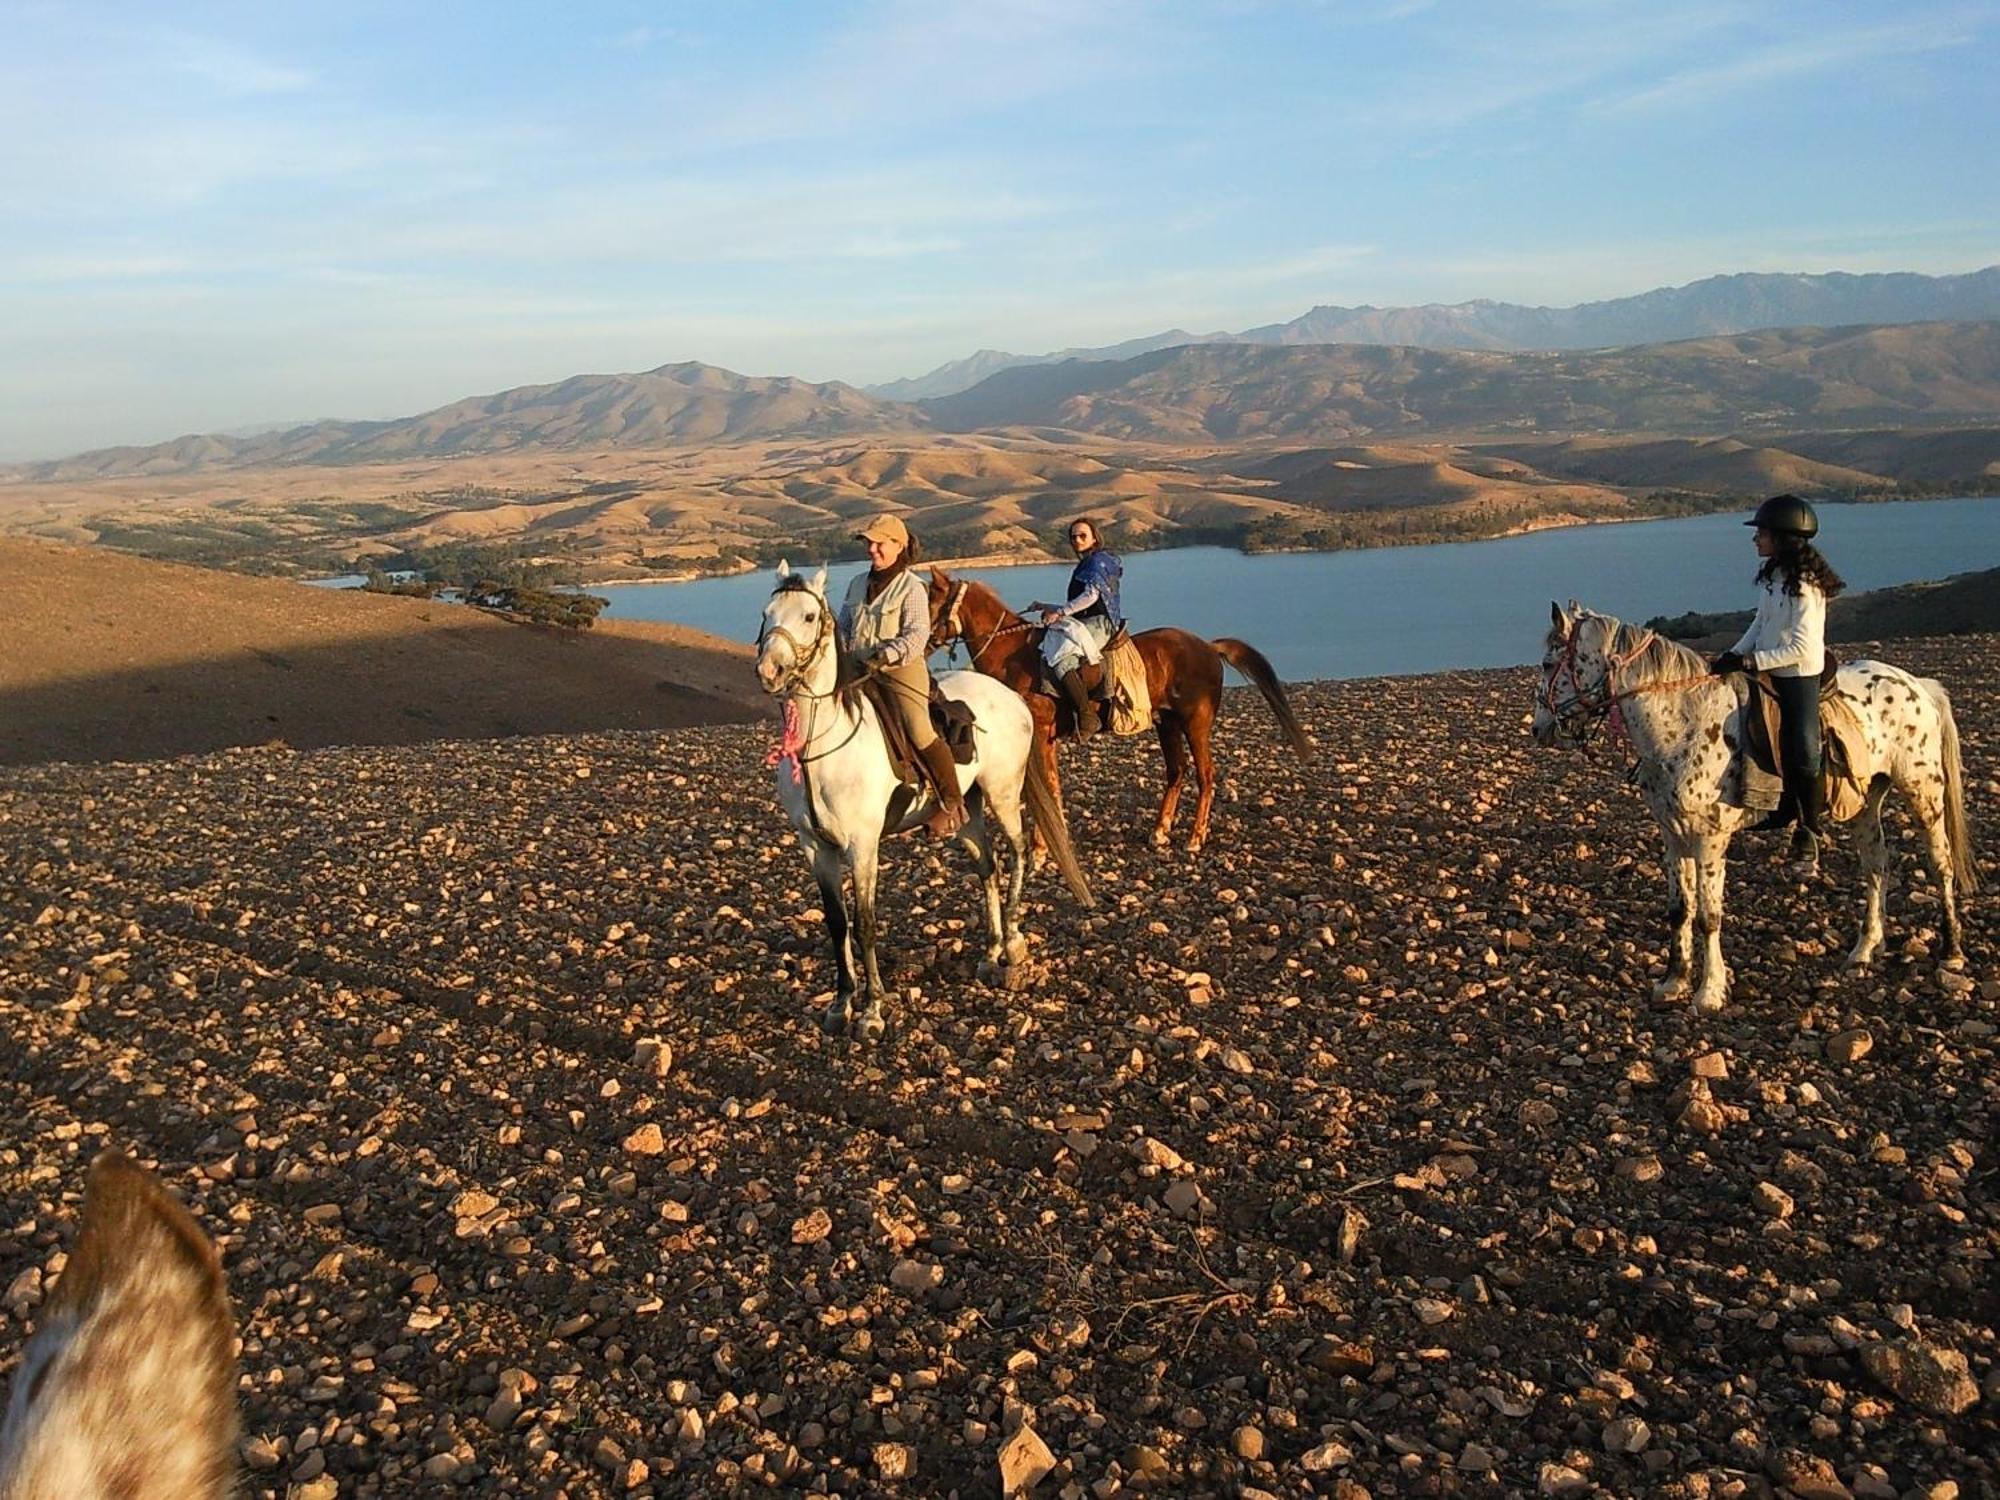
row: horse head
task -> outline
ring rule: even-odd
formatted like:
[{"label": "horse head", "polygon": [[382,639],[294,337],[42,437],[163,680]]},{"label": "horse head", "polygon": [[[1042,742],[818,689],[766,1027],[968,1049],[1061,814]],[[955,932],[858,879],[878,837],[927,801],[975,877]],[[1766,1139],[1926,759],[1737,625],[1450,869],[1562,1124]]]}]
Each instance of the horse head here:
[{"label": "horse head", "polygon": [[965,595],[971,585],[968,580],[953,579],[940,567],[934,567],[930,573],[927,589],[928,612],[932,622],[931,634],[926,644],[926,656],[930,655],[963,638],[966,633],[963,611]]},{"label": "horse head", "polygon": [[1551,601],[1551,630],[1547,633],[1531,733],[1537,743],[1546,747],[1562,740],[1581,742],[1609,703],[1607,645],[1618,624],[1613,618],[1590,611],[1571,599],[1567,609]]},{"label": "horse head", "polygon": [[775,696],[807,684],[822,665],[833,665],[834,619],[826,597],[827,570],[823,567],[810,577],[791,569],[788,562],[780,562],[775,587],[764,609],[757,643],[756,674],[763,691]]}]

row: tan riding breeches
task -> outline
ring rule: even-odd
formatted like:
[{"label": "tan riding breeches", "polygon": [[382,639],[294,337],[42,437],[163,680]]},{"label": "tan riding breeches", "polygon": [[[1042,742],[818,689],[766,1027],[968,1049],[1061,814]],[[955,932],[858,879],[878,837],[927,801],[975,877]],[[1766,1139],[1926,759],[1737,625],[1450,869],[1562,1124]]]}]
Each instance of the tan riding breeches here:
[{"label": "tan riding breeches", "polygon": [[919,659],[896,667],[881,667],[878,671],[913,745],[921,752],[938,738],[929,713],[930,678],[926,664]]}]

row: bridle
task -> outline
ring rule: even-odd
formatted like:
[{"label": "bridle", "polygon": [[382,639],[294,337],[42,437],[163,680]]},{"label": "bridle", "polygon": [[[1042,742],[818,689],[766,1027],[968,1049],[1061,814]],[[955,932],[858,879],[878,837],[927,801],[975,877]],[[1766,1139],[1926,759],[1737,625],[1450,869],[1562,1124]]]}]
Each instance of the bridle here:
[{"label": "bridle", "polygon": [[[791,667],[777,686],[784,696],[819,698],[832,696],[834,690],[824,693],[813,693],[798,686],[816,666],[832,639],[833,629],[832,612],[822,597],[817,631],[809,648],[785,626],[773,622],[767,615],[762,619],[756,644],[759,658],[763,655],[767,641],[781,638],[792,648],[794,660]],[[791,586],[783,584],[773,593],[811,593],[803,584]]]},{"label": "bridle", "polygon": [[[1587,743],[1593,729],[1602,724],[1612,739],[1630,742],[1620,705],[1645,693],[1682,689],[1714,680],[1708,672],[1621,689],[1616,688],[1616,676],[1640,657],[1660,637],[1648,628],[1629,651],[1615,656],[1606,651],[1603,673],[1593,694],[1579,672],[1577,656],[1581,621],[1566,633],[1563,652],[1556,664],[1546,669],[1538,702],[1556,719],[1558,733],[1579,744]],[[1560,680],[1566,679],[1570,694],[1565,702],[1558,703],[1556,695]]]},{"label": "bridle", "polygon": [[[839,683],[825,692],[815,692],[801,685],[829,647],[834,635],[833,613],[822,596],[818,627],[810,647],[803,646],[795,633],[765,617],[760,624],[757,647],[760,659],[767,641],[780,638],[790,645],[795,656],[792,667],[776,686],[776,695],[783,697],[780,738],[767,755],[766,766],[791,765],[806,795],[809,820],[817,832],[819,825],[811,787],[805,776],[805,767],[845,748],[859,733],[866,717],[858,712],[852,714],[847,736],[835,745],[814,752],[812,746],[820,736],[816,722],[818,702],[839,696]],[[774,594],[812,592],[802,583],[781,584]],[[806,714],[802,717],[798,706],[801,699],[808,703]]]},{"label": "bridle", "polygon": [[927,654],[953,643],[965,643],[970,659],[976,665],[980,657],[994,641],[1002,636],[1042,628],[1027,620],[1018,620],[1012,625],[999,621],[974,647],[968,639],[962,612],[963,601],[968,587],[968,579],[955,579],[950,584],[939,623],[934,628],[926,648]]}]

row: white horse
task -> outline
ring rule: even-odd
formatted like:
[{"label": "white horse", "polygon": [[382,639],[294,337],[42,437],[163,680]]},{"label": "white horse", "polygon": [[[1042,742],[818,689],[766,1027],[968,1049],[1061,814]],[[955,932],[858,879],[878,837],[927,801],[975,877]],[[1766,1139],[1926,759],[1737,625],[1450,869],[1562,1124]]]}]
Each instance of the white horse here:
[{"label": "white horse", "polygon": [[[825,595],[825,568],[809,580],[782,562],[760,627],[756,671],[764,692],[783,699],[783,730],[777,762],[777,793],[813,866],[838,970],[838,993],[823,1017],[828,1031],[852,1028],[865,1040],[879,1039],[885,1028],[882,981],[877,966],[875,900],[880,840],[921,824],[934,806],[928,794],[912,797],[900,787],[874,706],[852,684],[841,682],[835,617]],[[1017,693],[994,679],[972,672],[950,672],[937,679],[943,693],[970,706],[977,722],[973,761],[957,767],[969,817],[957,839],[972,849],[984,887],[989,940],[982,972],[997,975],[1027,958],[1019,921],[1025,878],[1023,796],[1076,899],[1092,903],[1058,803],[1033,750],[1033,717]],[[994,824],[1013,848],[1011,886],[1003,904],[994,852]],[[842,876],[853,878],[855,916],[850,930]],[[861,963],[857,974],[851,931],[858,935]]]},{"label": "white horse", "polygon": [[9,1500],[105,1500],[141,1494],[161,1500],[220,1500],[236,1490],[238,1420],[233,1320],[216,1251],[189,1213],[148,1173],[122,1156],[107,1151],[90,1167],[81,1232],[17,1368],[0,1442],[0,1495]]},{"label": "white horse", "polygon": [[[1699,1010],[1720,1010],[1731,978],[1720,951],[1725,852],[1730,837],[1750,815],[1722,798],[1737,747],[1744,739],[1738,693],[1726,679],[1712,676],[1700,655],[1654,633],[1571,603],[1568,611],[1553,603],[1532,727],[1538,743],[1581,742],[1604,720],[1621,725],[1638,760],[1637,783],[1663,834],[1673,938],[1665,976],[1655,990],[1661,1000],[1692,999]],[[1865,658],[1841,664],[1836,681],[1864,725],[1866,745],[1853,769],[1867,796],[1853,820],[1866,886],[1862,931],[1846,962],[1855,969],[1871,964],[1881,944],[1888,861],[1879,814],[1891,785],[1902,794],[1924,831],[1927,862],[1942,897],[1946,966],[1964,964],[1957,896],[1977,889],[1977,871],[1963,800],[1959,740],[1948,696],[1941,684]],[[1698,927],[1705,944],[1697,985],[1693,961],[1693,933]]]}]

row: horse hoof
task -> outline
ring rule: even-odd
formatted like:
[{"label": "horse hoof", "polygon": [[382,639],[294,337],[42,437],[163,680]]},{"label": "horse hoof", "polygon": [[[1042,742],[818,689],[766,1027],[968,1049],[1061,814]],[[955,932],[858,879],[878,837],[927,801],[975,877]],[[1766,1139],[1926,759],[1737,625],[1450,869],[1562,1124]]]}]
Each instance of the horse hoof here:
[{"label": "horse hoof", "polygon": [[1704,993],[1696,993],[1693,1002],[1693,1009],[1703,1014],[1718,1014],[1726,1007],[1726,993]]},{"label": "horse hoof", "polygon": [[847,996],[841,996],[829,1004],[822,1013],[821,1022],[823,1029],[831,1035],[839,1035],[845,1032],[852,1018],[852,1006]]},{"label": "horse hoof", "polygon": [[978,977],[982,983],[1007,993],[1021,993],[1031,986],[1034,977],[1033,970],[1023,961],[983,963],[979,966]]},{"label": "horse hoof", "polygon": [[1962,951],[1955,950],[1948,953],[1942,961],[1940,967],[1945,970],[1956,973],[1961,972],[1966,968],[1966,960]]},{"label": "horse hoof", "polygon": [[1664,979],[1653,985],[1653,998],[1656,1004],[1665,1005],[1677,1005],[1686,1001],[1691,992],[1692,985],[1685,979]]},{"label": "horse hoof", "polygon": [[1029,955],[1029,946],[1025,938],[1017,934],[1006,943],[1004,951],[1004,959],[1006,963],[1016,965],[1025,963]]},{"label": "horse hoof", "polygon": [[862,1013],[855,1024],[855,1033],[859,1040],[869,1043],[878,1042],[886,1032],[886,1022],[880,1011],[870,1010]]}]

